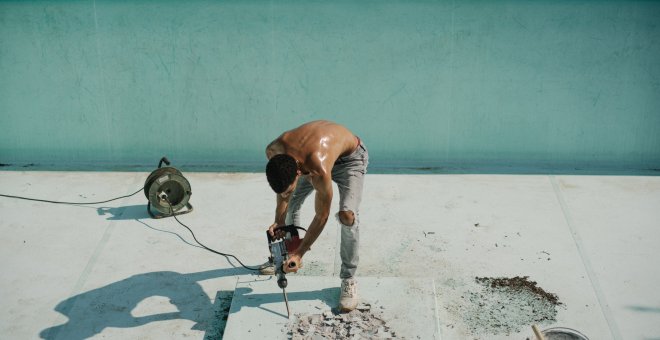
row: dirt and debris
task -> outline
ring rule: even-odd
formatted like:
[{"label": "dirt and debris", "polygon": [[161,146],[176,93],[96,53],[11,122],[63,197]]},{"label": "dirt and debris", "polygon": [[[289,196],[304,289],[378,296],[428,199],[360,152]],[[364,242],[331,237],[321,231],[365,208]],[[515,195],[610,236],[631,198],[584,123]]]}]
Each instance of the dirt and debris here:
[{"label": "dirt and debris", "polygon": [[319,339],[404,339],[389,327],[383,317],[383,307],[372,307],[372,305],[367,303],[363,303],[354,310],[348,313],[338,313],[335,311],[327,310],[319,314],[296,314],[294,318],[288,324],[286,330],[288,339],[296,340]]},{"label": "dirt and debris", "polygon": [[532,324],[552,323],[556,321],[557,307],[562,305],[557,295],[547,292],[526,276],[520,277],[507,278],[475,277],[474,282],[468,284],[460,294],[460,298],[447,307],[448,311],[464,324],[466,329],[474,336],[489,334],[505,334],[518,333],[526,330]]},{"label": "dirt and debris", "polygon": [[538,287],[536,282],[528,280],[529,276],[519,277],[518,276],[513,278],[493,278],[481,277],[483,278],[475,277],[476,282],[494,289],[503,289],[510,290],[513,292],[526,290],[554,305],[562,305],[556,294],[552,294],[547,292],[540,287]]}]

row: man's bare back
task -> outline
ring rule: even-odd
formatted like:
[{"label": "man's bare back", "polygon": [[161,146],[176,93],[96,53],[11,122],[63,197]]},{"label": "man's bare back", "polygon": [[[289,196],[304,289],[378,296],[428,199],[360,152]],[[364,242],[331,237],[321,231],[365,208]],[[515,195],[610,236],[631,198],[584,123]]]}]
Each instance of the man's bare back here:
[{"label": "man's bare back", "polygon": [[307,123],[289,131],[285,132],[267,146],[266,151],[267,158],[269,159],[278,154],[287,154],[296,159],[303,175],[308,175],[311,177],[328,175],[332,170],[333,165],[338,158],[351,153],[357,148],[359,140],[353,133],[343,126],[332,122],[320,120]]}]

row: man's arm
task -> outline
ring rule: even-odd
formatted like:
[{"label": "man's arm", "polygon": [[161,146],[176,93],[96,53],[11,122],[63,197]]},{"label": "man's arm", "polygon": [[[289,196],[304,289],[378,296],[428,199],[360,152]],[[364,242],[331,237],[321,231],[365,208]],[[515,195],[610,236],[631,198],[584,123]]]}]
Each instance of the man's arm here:
[{"label": "man's arm", "polygon": [[[332,183],[329,173],[325,176],[312,179],[312,183],[316,191],[315,198],[315,215],[303,238],[301,243],[297,250],[293,253],[290,256],[285,267],[289,271],[297,271],[300,265],[302,256],[309,250],[324,228],[329,216],[333,194],[332,189]],[[290,267],[289,263],[295,263],[295,267]]]},{"label": "man's arm", "polygon": [[275,230],[276,227],[285,225],[285,222],[288,205],[290,198],[293,195],[289,195],[285,198],[282,198],[280,194],[276,194],[276,200],[275,219],[273,224],[268,228],[268,232],[273,236],[280,239],[284,235],[280,230],[280,234],[276,233]]},{"label": "man's arm", "polygon": [[276,201],[275,218],[274,223],[281,226],[285,224],[286,213],[287,211],[288,205],[290,198],[292,195],[287,196],[286,198],[282,198],[280,194],[276,194]]}]

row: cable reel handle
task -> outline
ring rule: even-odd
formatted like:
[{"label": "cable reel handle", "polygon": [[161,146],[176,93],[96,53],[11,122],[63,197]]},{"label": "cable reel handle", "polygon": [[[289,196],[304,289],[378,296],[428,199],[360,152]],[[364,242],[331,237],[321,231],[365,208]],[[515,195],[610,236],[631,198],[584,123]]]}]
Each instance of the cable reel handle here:
[{"label": "cable reel handle", "polygon": [[163,163],[164,163],[168,166],[170,165],[170,161],[166,158],[168,157],[163,156],[159,162],[158,167],[159,168],[161,168]]}]

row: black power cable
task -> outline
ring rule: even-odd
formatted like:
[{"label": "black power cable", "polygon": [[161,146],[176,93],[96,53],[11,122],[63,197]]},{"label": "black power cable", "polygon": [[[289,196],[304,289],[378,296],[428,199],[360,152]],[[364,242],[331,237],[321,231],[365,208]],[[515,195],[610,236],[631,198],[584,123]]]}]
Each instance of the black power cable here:
[{"label": "black power cable", "polygon": [[144,189],[142,188],[131,194],[114,198],[108,200],[95,202],[77,202],[55,201],[24,197],[20,196],[8,195],[4,194],[0,194],[1,197],[4,197],[18,199],[33,201],[48,203],[58,204],[77,205],[89,205],[105,203],[113,201],[124,198],[127,198],[133,196]]},{"label": "black power cable", "polygon": [[181,222],[173,212],[172,204],[164,193],[162,197],[166,201],[170,208],[170,213],[173,218],[181,225],[187,229],[188,229],[196,243],[206,250],[219,255],[224,256],[228,261],[230,257],[236,260],[243,268],[254,271],[259,271],[259,268],[248,267],[240,261],[237,257],[233,255],[220,252],[206,246],[198,241],[194,233],[188,226]]}]

